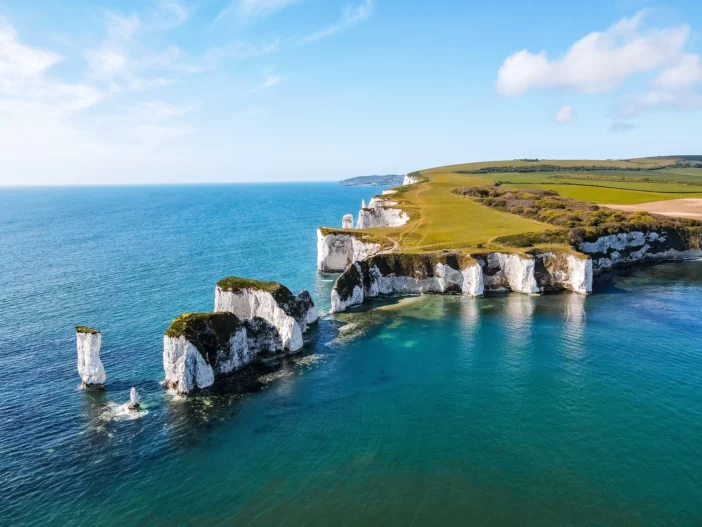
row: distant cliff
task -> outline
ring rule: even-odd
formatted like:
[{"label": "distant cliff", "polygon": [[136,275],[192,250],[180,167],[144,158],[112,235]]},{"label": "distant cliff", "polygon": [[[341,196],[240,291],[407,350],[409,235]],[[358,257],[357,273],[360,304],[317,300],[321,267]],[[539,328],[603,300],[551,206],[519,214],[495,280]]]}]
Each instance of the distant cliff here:
[{"label": "distant cliff", "polygon": [[404,177],[403,175],[373,175],[369,176],[360,176],[347,179],[340,181],[339,184],[345,186],[392,186],[401,185]]}]

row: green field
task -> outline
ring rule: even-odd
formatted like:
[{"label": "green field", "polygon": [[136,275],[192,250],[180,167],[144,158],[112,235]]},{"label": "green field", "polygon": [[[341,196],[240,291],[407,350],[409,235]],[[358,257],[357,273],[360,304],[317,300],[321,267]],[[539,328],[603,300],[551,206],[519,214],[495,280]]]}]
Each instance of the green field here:
[{"label": "green field", "polygon": [[473,251],[500,249],[515,250],[505,246],[495,239],[530,233],[542,233],[553,230],[554,226],[547,223],[487,206],[474,199],[466,198],[455,190],[468,187],[486,187],[506,189],[538,189],[555,191],[562,197],[593,204],[636,204],[682,198],[702,198],[702,168],[690,168],[677,157],[623,160],[529,161],[521,160],[461,164],[418,171],[423,182],[399,189],[392,199],[411,216],[407,225],[397,228],[370,229],[364,232],[377,238],[387,238],[388,244],[404,252],[423,252],[444,249],[463,249]]}]

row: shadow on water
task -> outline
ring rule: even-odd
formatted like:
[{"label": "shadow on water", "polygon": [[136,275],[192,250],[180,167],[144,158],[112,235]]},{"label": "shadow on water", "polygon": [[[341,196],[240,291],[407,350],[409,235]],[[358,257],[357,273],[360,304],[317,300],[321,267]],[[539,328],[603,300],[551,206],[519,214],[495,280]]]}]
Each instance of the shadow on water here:
[{"label": "shadow on water", "polygon": [[702,284],[702,260],[690,260],[686,261],[658,263],[654,262],[634,264],[604,272],[594,277],[593,294],[625,294],[629,292],[629,288],[634,286],[638,288],[649,286],[672,285],[677,283],[689,285],[697,285]]}]

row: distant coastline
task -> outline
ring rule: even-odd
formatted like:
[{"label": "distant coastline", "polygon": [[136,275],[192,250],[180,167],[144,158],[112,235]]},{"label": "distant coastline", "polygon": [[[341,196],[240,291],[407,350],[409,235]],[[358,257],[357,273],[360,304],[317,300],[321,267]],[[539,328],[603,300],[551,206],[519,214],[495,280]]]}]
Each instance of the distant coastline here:
[{"label": "distant coastline", "polygon": [[359,176],[339,181],[339,184],[343,186],[392,186],[401,185],[404,177],[403,175],[396,175],[381,175]]}]

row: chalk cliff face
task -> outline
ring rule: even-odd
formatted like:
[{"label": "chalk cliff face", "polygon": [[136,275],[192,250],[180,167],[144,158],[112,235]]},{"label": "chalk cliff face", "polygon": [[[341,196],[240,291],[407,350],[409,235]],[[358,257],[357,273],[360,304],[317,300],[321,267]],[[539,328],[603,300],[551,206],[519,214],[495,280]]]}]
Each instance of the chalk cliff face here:
[{"label": "chalk cliff face", "polygon": [[312,323],[317,320],[317,311],[308,292],[304,291],[296,297],[282,284],[271,282],[258,282],[231,277],[218,282],[215,292],[215,312],[230,312],[242,319],[250,319],[256,317],[262,318],[277,329],[283,348],[290,351],[296,351],[302,348],[303,344],[302,334],[307,328],[307,324]]},{"label": "chalk cliff face", "polygon": [[354,305],[359,305],[367,298],[393,294],[408,295],[431,293],[454,293],[478,296],[483,294],[483,275],[479,263],[454,252],[420,255],[389,254],[376,256],[353,264],[339,277],[331,293],[332,312],[340,312]]},{"label": "chalk cliff face", "polygon": [[406,185],[410,185],[419,182],[419,179],[409,174],[404,176],[403,182],[403,186]]},{"label": "chalk cliff face", "polygon": [[379,200],[375,202],[371,201],[372,207],[361,209],[359,212],[356,229],[364,229],[388,227],[398,227],[406,224],[409,220],[409,216],[401,209],[389,207],[390,203]]},{"label": "chalk cliff face", "polygon": [[445,294],[450,293],[479,296],[488,291],[512,291],[527,294],[539,294],[546,291],[571,290],[584,295],[592,291],[592,262],[588,259],[566,254],[542,253],[534,256],[500,253],[477,254],[470,257],[454,251],[416,255],[392,254],[378,255],[353,264],[337,280],[331,294],[332,312],[340,312],[352,306],[361,304],[365,299],[385,295],[413,295],[429,293]]},{"label": "chalk cliff face", "polygon": [[535,263],[533,258],[526,258],[521,255],[500,253],[489,253],[486,260],[486,264],[484,268],[485,277],[484,279],[487,290],[501,291],[499,290],[519,292],[526,294],[537,294],[541,292],[541,289],[537,283],[534,275]]},{"label": "chalk cliff face", "polygon": [[317,266],[319,271],[324,272],[341,272],[350,264],[356,261],[363,260],[375,254],[381,250],[380,244],[372,242],[366,242],[360,237],[352,234],[338,233],[324,233],[321,229],[317,229]]},{"label": "chalk cliff face", "polygon": [[77,357],[78,371],[81,378],[83,387],[93,389],[102,389],[106,380],[106,374],[102,363],[100,359],[101,333],[97,330],[83,326],[76,327],[77,351]]},{"label": "chalk cliff face", "polygon": [[570,290],[582,294],[588,294],[592,292],[593,270],[592,259],[563,253],[546,252],[535,256],[535,267],[534,272],[536,281],[543,290],[548,291],[563,289]]},{"label": "chalk cliff face", "polygon": [[342,221],[342,229],[353,229],[353,215],[351,214],[347,214],[343,216]]},{"label": "chalk cliff face", "polygon": [[636,231],[632,232],[603,236],[593,241],[580,243],[579,247],[582,252],[592,256],[594,272],[598,272],[622,265],[640,262],[693,259],[702,257],[702,251],[699,245],[699,241],[692,243],[688,240],[684,240],[677,231],[663,232],[643,232]]}]

